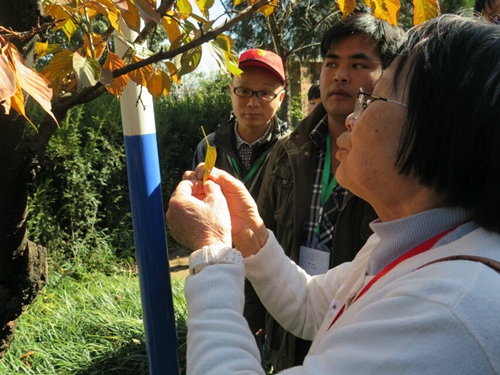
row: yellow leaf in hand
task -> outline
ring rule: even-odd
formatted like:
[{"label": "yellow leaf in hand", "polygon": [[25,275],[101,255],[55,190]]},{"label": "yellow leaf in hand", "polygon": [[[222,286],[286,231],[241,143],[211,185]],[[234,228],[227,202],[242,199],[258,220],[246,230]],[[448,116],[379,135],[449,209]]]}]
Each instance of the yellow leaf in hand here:
[{"label": "yellow leaf in hand", "polygon": [[208,141],[208,139],[204,130],[203,126],[201,126],[202,131],[204,135],[206,143],[207,143],[207,149],[205,159],[205,167],[203,177],[203,183],[205,183],[209,176],[215,164],[217,156],[216,148],[215,147],[210,145]]}]

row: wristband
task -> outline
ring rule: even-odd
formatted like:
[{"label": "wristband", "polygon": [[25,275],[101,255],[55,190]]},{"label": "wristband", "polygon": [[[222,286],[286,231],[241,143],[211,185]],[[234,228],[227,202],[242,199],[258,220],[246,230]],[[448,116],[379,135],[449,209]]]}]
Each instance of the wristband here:
[{"label": "wristband", "polygon": [[189,258],[189,265],[190,274],[193,275],[198,274],[206,265],[221,264],[244,264],[243,258],[240,252],[227,246],[219,245],[213,245],[209,246],[204,246],[200,249],[192,253]]}]

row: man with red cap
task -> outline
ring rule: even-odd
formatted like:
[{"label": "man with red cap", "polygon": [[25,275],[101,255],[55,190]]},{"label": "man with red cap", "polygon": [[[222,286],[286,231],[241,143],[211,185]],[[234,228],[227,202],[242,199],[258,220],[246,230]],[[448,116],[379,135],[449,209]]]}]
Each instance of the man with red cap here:
[{"label": "man with red cap", "polygon": [[[241,54],[239,60],[239,67],[243,72],[240,77],[233,75],[230,86],[230,92],[232,104],[232,113],[227,117],[223,118],[221,123],[215,132],[208,135],[208,140],[211,145],[216,147],[217,155],[215,166],[228,172],[243,182],[256,201],[258,198],[265,168],[270,152],[278,139],[287,132],[287,124],[277,118],[276,114],[285,96],[285,74],[282,59],[276,54],[270,51],[259,49],[249,49]],[[264,327],[264,316],[260,313],[254,317],[255,308],[245,305],[245,316],[252,331],[261,347],[262,342],[260,333]],[[200,162],[205,160],[207,146],[205,140],[201,140],[195,151],[193,159],[193,171]],[[249,300],[254,301],[260,305],[260,301],[256,296],[250,283],[246,281],[245,294]]]},{"label": "man with red cap", "polygon": [[[243,181],[254,199],[258,198],[265,165],[270,152],[278,138],[286,132],[287,124],[278,119],[276,115],[285,95],[285,74],[282,59],[276,54],[270,51],[259,49],[251,49],[242,53],[239,59],[239,68],[244,72],[239,76],[232,76],[230,87],[230,93],[232,104],[232,112],[229,116],[224,118],[215,132],[208,135],[209,144],[217,148],[217,158],[215,166],[228,172]],[[195,151],[193,159],[193,171],[199,163],[204,161],[207,147],[205,140],[201,140]]]}]

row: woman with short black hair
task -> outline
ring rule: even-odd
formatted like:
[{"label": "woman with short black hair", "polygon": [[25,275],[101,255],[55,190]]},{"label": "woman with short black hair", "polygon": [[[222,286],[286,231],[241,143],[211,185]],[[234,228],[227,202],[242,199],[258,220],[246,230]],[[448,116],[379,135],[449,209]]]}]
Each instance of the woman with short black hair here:
[{"label": "woman with short black hair", "polygon": [[354,111],[346,120],[348,130],[337,139],[339,166],[335,174],[339,183],[371,204],[380,218],[370,224],[374,233],[352,262],[343,264],[321,275],[310,276],[288,259],[272,233],[265,228],[255,204],[241,183],[220,170],[214,169],[207,184],[202,182],[203,164],[194,172],[187,172],[171,199],[167,217],[171,231],[178,241],[194,249],[190,262],[191,275],[186,280],[186,297],[189,309],[187,355],[188,374],[263,374],[257,347],[242,315],[244,299],[243,282],[245,275],[252,283],[269,312],[291,333],[313,342],[303,364],[280,372],[284,375],[313,374],[378,374],[382,375],[421,374],[471,375],[500,374],[500,145],[500,28],[484,20],[445,15],[412,29],[396,60],[383,74],[372,93],[359,90]]}]

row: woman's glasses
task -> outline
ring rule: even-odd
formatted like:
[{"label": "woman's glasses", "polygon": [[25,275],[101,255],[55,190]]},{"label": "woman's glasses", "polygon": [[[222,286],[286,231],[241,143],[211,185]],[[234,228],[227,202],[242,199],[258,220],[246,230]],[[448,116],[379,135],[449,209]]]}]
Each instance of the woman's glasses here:
[{"label": "woman's glasses", "polygon": [[385,98],[369,93],[364,93],[361,87],[358,92],[354,108],[354,119],[357,120],[361,114],[368,106],[372,102],[377,100],[381,100],[387,102],[396,104],[407,107],[407,105],[403,103]]}]

